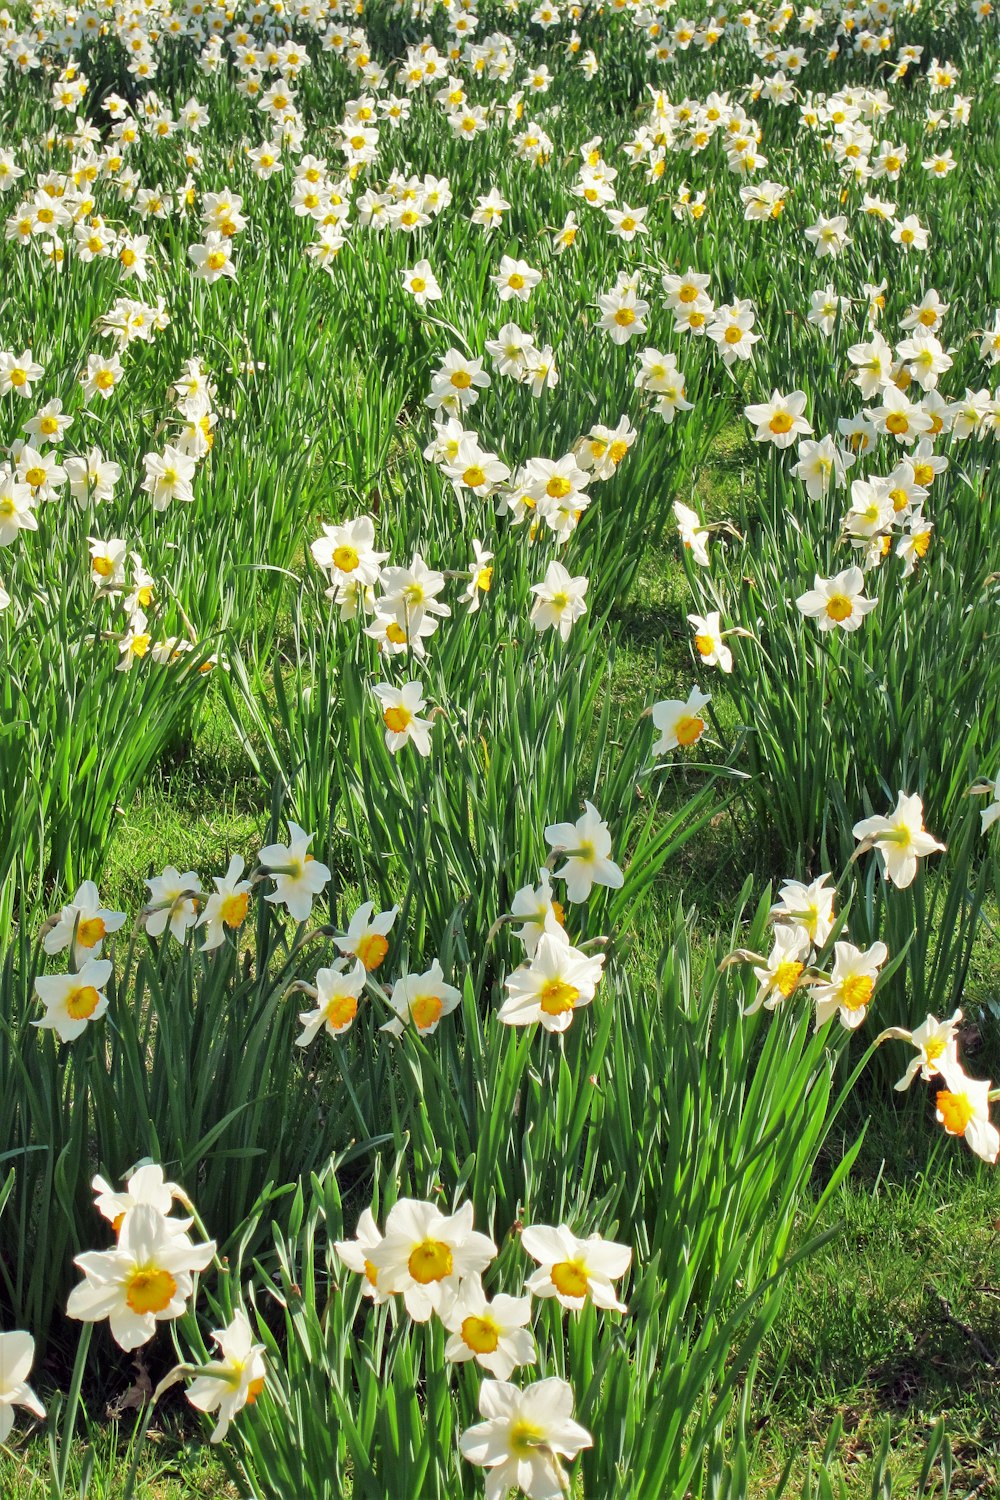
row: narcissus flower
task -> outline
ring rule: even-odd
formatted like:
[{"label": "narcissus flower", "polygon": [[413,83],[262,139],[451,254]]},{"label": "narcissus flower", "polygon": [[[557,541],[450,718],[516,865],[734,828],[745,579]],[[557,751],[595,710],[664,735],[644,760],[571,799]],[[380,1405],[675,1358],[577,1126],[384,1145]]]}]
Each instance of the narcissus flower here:
[{"label": "narcissus flower", "polygon": [[[109,1221],[117,1234],[120,1230],[126,1215],[142,1203],[151,1206],[164,1217],[170,1216],[175,1200],[187,1205],[189,1199],[178,1184],[166,1180],[162,1167],[154,1163],[147,1162],[135,1168],[127,1177],[124,1191],[117,1191],[100,1175],[95,1176],[91,1185],[95,1195],[95,1207],[102,1216]],[[171,1227],[178,1232],[184,1232],[190,1228],[193,1220],[189,1218],[171,1219]]]},{"label": "narcissus flower", "polygon": [[365,1208],[359,1217],[354,1241],[336,1241],[334,1247],[338,1256],[348,1269],[364,1277],[362,1294],[377,1305],[386,1302],[392,1293],[379,1284],[378,1269],[369,1258],[371,1252],[381,1244],[383,1236],[379,1230],[370,1208]]},{"label": "narcissus flower", "polygon": [[153,937],[160,937],[168,927],[177,942],[184,943],[186,931],[197,922],[199,901],[202,893],[198,876],[192,871],[181,873],[173,866],[167,866],[160,875],[145,880],[150,892],[145,911],[145,925],[147,933]]},{"label": "narcissus flower", "polygon": [[225,875],[213,877],[216,890],[207,899],[204,910],[197,925],[206,929],[202,949],[207,952],[218,948],[225,941],[226,931],[234,932],[241,926],[247,915],[251,889],[251,882],[241,879],[245,865],[242,856],[236,855],[231,859]]},{"label": "narcissus flower", "polygon": [[989,1097],[991,1086],[989,1080],[968,1078],[959,1063],[943,1058],[939,1069],[947,1087],[938,1091],[936,1098],[936,1116],[948,1134],[962,1136],[973,1152],[989,1163],[995,1163],[1000,1152],[1000,1133],[990,1120],[989,1109]]},{"label": "narcissus flower", "polygon": [[549,1032],[561,1032],[569,1028],[576,1010],[591,1003],[603,971],[604,955],[589,956],[571,945],[551,914],[529,963],[519,968],[505,980],[508,996],[498,1011],[498,1019],[507,1025],[518,1026],[540,1023]]},{"label": "narcissus flower", "polygon": [[467,1202],[454,1215],[446,1216],[432,1203],[406,1198],[398,1200],[388,1213],[383,1239],[369,1250],[369,1258],[377,1274],[380,1291],[402,1294],[409,1315],[417,1322],[424,1322],[455,1294],[463,1278],[481,1274],[498,1253],[494,1241],[473,1229],[473,1207]]},{"label": "narcissus flower", "polygon": [[948,1068],[953,1072],[958,1065],[957,1032],[963,1017],[962,1009],[957,1009],[950,1018],[940,1021],[930,1013],[921,1024],[911,1032],[899,1027],[890,1028],[880,1035],[878,1042],[891,1038],[908,1041],[917,1051],[909,1063],[903,1076],[894,1086],[897,1091],[906,1091],[918,1074],[926,1083]]},{"label": "narcissus flower", "polygon": [[610,858],[612,843],[609,827],[593,804],[585,800],[585,813],[575,822],[547,826],[544,831],[545,838],[554,854],[565,854],[566,861],[555,873],[556,878],[566,880],[568,899],[573,903],[587,900],[594,884],[620,890],[624,883],[624,876],[618,865]]},{"label": "narcissus flower", "polygon": [[275,890],[264,897],[269,903],[283,904],[296,922],[305,922],[311,913],[314,899],[321,893],[330,878],[330,869],[308,853],[314,835],[308,834],[293,822],[288,822],[289,845],[276,844],[262,848],[258,856],[260,864],[275,882]]},{"label": "narcissus flower", "polygon": [[100,1019],[108,1010],[108,1001],[102,990],[113,973],[113,965],[108,959],[87,959],[78,971],[62,975],[38,975],[34,982],[35,992],[45,1007],[45,1016],[32,1022],[35,1027],[54,1030],[62,1042],[70,1042],[81,1036],[89,1023]]},{"label": "narcissus flower", "polygon": [[511,1489],[517,1489],[531,1500],[561,1500],[571,1487],[559,1458],[574,1459],[583,1448],[592,1446],[592,1435],[572,1419],[573,1393],[569,1384],[553,1376],[520,1389],[509,1383],[487,1379],[480,1386],[479,1409],[485,1420],[466,1430],[460,1437],[460,1451],[469,1462],[489,1469],[486,1481],[486,1500],[503,1500]]},{"label": "narcissus flower", "polygon": [[768,402],[750,405],[745,408],[745,414],[748,421],[755,426],[755,440],[759,442],[769,442],[779,449],[788,448],[800,434],[810,434],[813,430],[811,424],[803,415],[807,398],[803,391],[794,391],[784,397],[775,389]]},{"label": "narcissus flower", "polygon": [[825,873],[809,884],[791,880],[783,881],[777,900],[771,909],[771,916],[780,924],[794,926],[803,932],[813,946],[822,948],[833,931],[834,921],[834,890],[828,887],[830,873]]},{"label": "narcissus flower", "polygon": [[813,588],[799,596],[796,601],[797,607],[803,615],[816,621],[820,631],[826,632],[838,627],[848,633],[860,628],[864,618],[877,604],[877,598],[869,598],[864,595],[865,579],[862,570],[854,565],[828,580],[816,574]]},{"label": "narcissus flower", "polygon": [[772,1011],[783,1001],[789,999],[798,987],[809,954],[810,944],[808,937],[799,927],[778,925],[774,928],[774,941],[772,951],[765,964],[755,966],[753,971],[758,983],[757,995],[745,1011],[745,1015],[752,1015],[761,1007]]},{"label": "narcissus flower", "polygon": [[690,552],[694,561],[705,568],[709,565],[708,544],[710,532],[702,523],[696,512],[679,501],[674,501],[673,512],[678,524],[682,544],[686,550]]},{"label": "narcissus flower", "polygon": [[389,683],[374,684],[373,690],[380,703],[385,727],[385,744],[394,755],[410,742],[421,756],[430,755],[431,720],[419,716],[425,705],[421,684],[414,680],[397,687]]},{"label": "narcissus flower", "polygon": [[654,703],[651,714],[654,725],[660,736],[652,745],[652,753],[658,756],[678,747],[689,748],[698,742],[705,730],[705,722],[701,712],[710,701],[710,695],[704,695],[696,685],[691,688],[687,700],[666,700]]},{"label": "narcissus flower", "polygon": [[889,954],[886,945],[880,941],[863,951],[847,941],[837,941],[834,946],[834,963],[830,980],[816,984],[813,991],[816,1007],[816,1029],[822,1026],[839,1011],[841,1023],[846,1029],[854,1030],[865,1020],[880,970]]},{"label": "narcissus flower", "polygon": [[916,874],[918,859],[935,852],[944,850],[945,846],[930,835],[923,826],[923,805],[919,795],[907,795],[900,790],[895,810],[887,817],[874,816],[860,821],[853,828],[854,837],[866,847],[874,846],[882,853],[886,879],[901,889],[910,886]]},{"label": "narcissus flower", "polygon": [[401,977],[394,984],[388,998],[396,1015],[379,1028],[396,1037],[401,1036],[406,1025],[412,1025],[421,1037],[433,1034],[440,1020],[456,1009],[461,1000],[461,991],[445,982],[440,962],[435,958],[428,970],[421,974],[409,974]]},{"label": "narcissus flower", "polygon": [[217,1423],[210,1437],[212,1444],[223,1441],[233,1418],[245,1405],[254,1403],[264,1388],[266,1376],[263,1345],[254,1342],[249,1320],[243,1310],[237,1310],[227,1327],[212,1334],[222,1358],[208,1364],[187,1389],[187,1400],[202,1412],[218,1411]]},{"label": "narcissus flower", "polygon": [[529,959],[533,957],[544,932],[551,929],[552,920],[561,927],[564,922],[563,906],[553,896],[550,871],[543,866],[539,872],[539,884],[536,888],[529,884],[522,887],[515,893],[511,905],[511,917],[522,919],[522,925],[515,930],[515,935],[524,945],[526,954]]},{"label": "narcissus flower", "polygon": [[708,666],[718,666],[723,673],[731,673],[733,666],[733,659],[731,650],[725,643],[719,612],[715,611],[704,617],[696,614],[687,614],[687,620],[694,630],[694,646],[703,665]]},{"label": "narcissus flower", "polygon": [[566,1309],[579,1310],[589,1297],[597,1307],[620,1312],[627,1310],[618,1297],[613,1283],[625,1275],[631,1263],[631,1248],[593,1234],[585,1239],[579,1238],[564,1224],[557,1227],[529,1226],[523,1230],[521,1240],[523,1248],[540,1266],[526,1281],[526,1291],[541,1298],[556,1298]]},{"label": "narcissus flower", "polygon": [[359,906],[353,914],[345,935],[334,937],[334,943],[342,954],[358,958],[368,973],[375,972],[381,965],[388,951],[388,936],[400,908],[394,905],[389,911],[375,913],[374,902],[369,901]]},{"label": "narcissus flower", "polygon": [[336,589],[342,588],[349,583],[371,586],[378,582],[381,565],[388,554],[375,550],[375,526],[371,517],[363,515],[345,523],[334,525],[323,524],[323,536],[310,544],[310,551],[318,566],[328,571]]},{"label": "narcissus flower", "polygon": [[515,1367],[536,1363],[537,1357],[533,1337],[527,1326],[531,1317],[530,1297],[515,1298],[501,1293],[489,1300],[486,1296],[479,1276],[469,1276],[461,1281],[457,1291],[443,1303],[439,1313],[442,1322],[451,1335],[445,1347],[445,1358],[453,1362],[475,1361],[499,1380],[506,1380]]},{"label": "narcissus flower", "polygon": [[312,1011],[301,1013],[299,1017],[304,1029],[295,1041],[298,1046],[304,1048],[311,1044],[322,1027],[332,1036],[340,1036],[348,1031],[356,1018],[359,1001],[364,989],[366,972],[364,964],[357,959],[349,969],[345,960],[340,960],[331,967],[317,971],[315,989],[311,991],[317,1003]]},{"label": "narcissus flower", "polygon": [[29,1333],[21,1331],[0,1332],[0,1443],[5,1443],[13,1425],[14,1417],[13,1406],[22,1405],[40,1420],[45,1417],[45,1408],[27,1382],[34,1356],[34,1341]]},{"label": "narcissus flower", "polygon": [[92,1323],[108,1317],[112,1336],[122,1349],[129,1351],[146,1343],[155,1334],[157,1322],[172,1320],[182,1315],[193,1289],[192,1273],[206,1269],[216,1251],[212,1240],[196,1246],[155,1208],[143,1203],[125,1215],[117,1248],[106,1252],[85,1252],[73,1261],[84,1273],[85,1279],[69,1294],[67,1316]]},{"label": "narcissus flower", "polygon": [[104,908],[101,904],[97,885],[91,881],[83,881],[79,887],[71,903],[64,906],[43,937],[42,946],[47,954],[58,954],[73,944],[73,962],[78,968],[90,957],[96,958],[100,956],[104,938],[110,933],[118,931],[125,922],[125,914]]},{"label": "narcissus flower", "polygon": [[529,617],[536,630],[556,629],[563,641],[567,641],[574,622],[586,612],[585,596],[588,588],[588,579],[584,576],[572,577],[562,564],[554,561],[549,564],[543,581],[533,585],[531,591],[536,597]]}]

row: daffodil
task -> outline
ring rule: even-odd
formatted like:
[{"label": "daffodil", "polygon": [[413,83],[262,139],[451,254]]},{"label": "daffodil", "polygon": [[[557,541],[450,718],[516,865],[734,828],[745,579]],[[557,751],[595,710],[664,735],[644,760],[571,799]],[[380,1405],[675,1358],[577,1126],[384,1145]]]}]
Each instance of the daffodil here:
[{"label": "daffodil", "polygon": [[838,627],[848,633],[859,629],[865,617],[877,604],[877,598],[869,598],[864,594],[865,580],[862,570],[855,565],[826,580],[817,574],[814,580],[814,588],[797,597],[796,604],[803,615],[816,621],[820,631],[826,632]]},{"label": "daffodil", "polygon": [[320,895],[330,878],[331,871],[308,851],[313,837],[292,821],[288,823],[289,841],[288,845],[276,844],[262,848],[258,857],[260,865],[273,879],[276,888],[264,897],[268,902],[285,906],[290,916],[298,923],[306,921],[311,913],[314,900]]},{"label": "daffodil", "polygon": [[26,1331],[0,1332],[0,1444],[5,1444],[13,1426],[15,1405],[23,1406],[39,1419],[45,1418],[45,1408],[26,1381],[34,1359],[34,1339]]},{"label": "daffodil", "polygon": [[195,1245],[155,1208],[143,1202],[126,1214],[116,1248],[103,1252],[85,1252],[73,1261],[84,1273],[85,1280],[72,1290],[67,1305],[67,1316],[89,1322],[109,1320],[112,1337],[126,1352],[141,1346],[153,1337],[158,1323],[182,1316],[193,1289],[193,1273],[206,1269],[216,1251],[213,1241]]},{"label": "daffodil", "polygon": [[126,919],[124,913],[102,907],[97,886],[93,881],[83,881],[72,899],[47,926],[42,939],[43,950],[50,955],[58,954],[73,945],[73,963],[78,969],[87,959],[100,957],[104,938],[121,929]]},{"label": "daffodil", "polygon": [[378,1228],[370,1208],[365,1208],[359,1217],[354,1241],[335,1241],[334,1248],[338,1256],[346,1267],[364,1278],[362,1290],[363,1295],[377,1305],[386,1302],[392,1294],[379,1283],[378,1269],[369,1258],[371,1251],[380,1245],[383,1237]]},{"label": "daffodil", "polygon": [[345,960],[340,960],[331,967],[320,969],[316,975],[315,987],[302,986],[315,1000],[315,1008],[298,1016],[303,1028],[295,1043],[302,1048],[309,1046],[323,1027],[331,1036],[339,1037],[348,1031],[356,1018],[359,1002],[365,986],[366,972],[364,964],[358,958],[350,968]]},{"label": "daffodil", "polygon": [[445,1358],[451,1362],[461,1363],[473,1360],[498,1380],[507,1380],[515,1368],[536,1363],[537,1357],[533,1336],[527,1326],[531,1317],[530,1297],[515,1298],[501,1293],[487,1299],[479,1275],[469,1275],[460,1282],[456,1291],[443,1301],[438,1315],[451,1336],[445,1346]]},{"label": "daffodil", "polygon": [[187,1400],[202,1412],[219,1412],[216,1425],[210,1437],[212,1443],[223,1442],[234,1417],[248,1404],[253,1404],[264,1389],[266,1374],[263,1344],[254,1342],[249,1320],[239,1308],[226,1328],[214,1332],[212,1336],[219,1350],[220,1357],[205,1366],[187,1389]]},{"label": "daffodil", "polygon": [[830,978],[816,984],[813,991],[816,1008],[816,1026],[817,1030],[839,1012],[841,1024],[848,1030],[856,1029],[866,1018],[880,970],[889,954],[886,945],[880,940],[863,952],[848,941],[837,941],[834,946],[834,963]]},{"label": "daffodil", "polygon": [[421,1036],[432,1035],[442,1018],[456,1009],[461,1000],[461,991],[446,983],[439,960],[434,959],[429,969],[422,973],[404,975],[393,984],[387,1000],[396,1014],[379,1029],[399,1038],[408,1024]]},{"label": "daffodil", "polygon": [[886,817],[873,816],[855,823],[853,830],[855,839],[861,841],[862,847],[875,846],[882,854],[886,879],[901,889],[911,884],[917,872],[918,860],[946,848],[925,830],[923,823],[923,804],[919,795],[908,795],[900,790],[895,810]]},{"label": "daffodil", "polygon": [[539,1265],[528,1279],[525,1290],[541,1298],[554,1298],[567,1309],[580,1310],[589,1298],[598,1308],[626,1312],[613,1284],[625,1275],[631,1263],[632,1251],[628,1246],[604,1239],[598,1233],[580,1239],[565,1224],[557,1227],[529,1226],[522,1231],[521,1246]]},{"label": "daffodil", "polygon": [[35,1027],[55,1030],[61,1042],[70,1042],[82,1035],[88,1025],[104,1016],[108,1008],[108,1001],[103,991],[113,972],[113,964],[107,959],[89,958],[74,972],[58,975],[38,975],[34,982],[35,993],[45,1008],[44,1016],[32,1022]]},{"label": "daffodil", "polygon": [[545,827],[544,836],[554,855],[562,855],[566,860],[555,873],[556,878],[566,880],[568,899],[572,902],[587,901],[594,884],[620,890],[624,883],[624,876],[620,868],[611,858],[612,840],[609,827],[593,804],[586,800],[584,814],[574,823],[553,824]]},{"label": "daffodil", "polygon": [[686,700],[664,700],[654,704],[651,711],[652,720],[659,737],[653,742],[652,753],[656,756],[663,755],[676,748],[690,748],[699,741],[706,728],[703,711],[710,701],[710,695],[703,694],[696,685],[691,688]]},{"label": "daffodil", "polygon": [[572,1419],[573,1395],[570,1385],[554,1376],[522,1388],[489,1378],[480,1385],[479,1410],[484,1420],[463,1432],[458,1443],[466,1460],[487,1469],[486,1500],[503,1500],[513,1488],[532,1500],[559,1500],[569,1492],[569,1481],[559,1459],[573,1460],[582,1449],[593,1445],[592,1435]]},{"label": "daffodil", "polygon": [[498,1011],[498,1019],[507,1025],[518,1026],[540,1023],[549,1032],[564,1032],[572,1022],[576,1010],[591,1003],[603,970],[604,954],[589,956],[571,945],[553,914],[549,914],[543,931],[527,964],[517,969],[506,980],[507,997]]},{"label": "daffodil", "polygon": [[935,1102],[937,1119],[948,1134],[962,1136],[972,1151],[990,1164],[995,1163],[1000,1152],[1000,1133],[990,1119],[989,1107],[991,1086],[989,1080],[969,1078],[957,1061],[942,1055],[939,1070],[946,1086],[938,1091]]},{"label": "daffodil", "polygon": [[444,1215],[434,1204],[405,1198],[397,1200],[387,1216],[383,1238],[367,1252],[381,1291],[402,1294],[408,1314],[416,1322],[425,1322],[453,1296],[464,1278],[481,1273],[497,1255],[496,1246],[489,1237],[473,1229],[473,1206],[467,1202],[453,1215]]}]

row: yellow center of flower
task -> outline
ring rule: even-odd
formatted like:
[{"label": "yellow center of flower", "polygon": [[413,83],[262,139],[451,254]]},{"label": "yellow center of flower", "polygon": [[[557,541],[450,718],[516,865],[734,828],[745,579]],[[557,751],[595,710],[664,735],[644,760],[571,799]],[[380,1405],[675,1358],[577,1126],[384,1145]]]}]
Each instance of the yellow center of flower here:
[{"label": "yellow center of flower", "polygon": [[438,995],[432,994],[415,996],[410,1002],[410,1015],[418,1030],[426,1030],[435,1025],[440,1018],[442,1010],[442,1000]]},{"label": "yellow center of flower", "polygon": [[914,466],[914,477],[917,484],[923,487],[927,487],[933,482],[934,476],[934,472],[933,468],[930,464],[922,463],[916,463]]},{"label": "yellow center of flower", "polygon": [[946,1046],[945,1038],[939,1037],[932,1037],[925,1043],[923,1048],[926,1061],[933,1064],[944,1053]]},{"label": "yellow center of flower", "polygon": [[373,1287],[377,1285],[378,1275],[378,1270],[367,1257],[364,1261],[364,1274],[366,1278]]},{"label": "yellow center of flower", "polygon": [[909,422],[905,413],[899,412],[891,412],[886,420],[886,426],[888,431],[895,435],[905,434],[909,429]]},{"label": "yellow center of flower", "polygon": [[777,435],[787,433],[792,429],[793,419],[787,412],[778,410],[771,418],[768,425],[771,432]]},{"label": "yellow center of flower", "polygon": [[249,901],[249,893],[245,891],[231,894],[225,897],[220,907],[220,916],[223,923],[230,928],[238,928],[246,917]]},{"label": "yellow center of flower", "polygon": [[496,1322],[489,1316],[469,1316],[464,1319],[461,1326],[461,1336],[466,1345],[477,1354],[489,1354],[495,1352],[499,1344],[500,1330]]},{"label": "yellow center of flower", "polygon": [[416,1245],[411,1252],[408,1261],[409,1273],[415,1281],[423,1285],[440,1281],[451,1275],[453,1271],[453,1257],[451,1249],[446,1243],[428,1238]]},{"label": "yellow center of flower", "polygon": [[956,1093],[943,1089],[937,1095],[936,1104],[946,1130],[950,1134],[963,1135],[975,1114],[967,1093]]},{"label": "yellow center of flower", "polygon": [[874,986],[874,980],[870,975],[856,974],[845,979],[841,988],[843,1003],[849,1010],[854,1010],[866,1008],[870,1000]]},{"label": "yellow center of flower", "polygon": [[120,253],[119,259],[125,267],[131,267],[136,263],[137,257],[136,251],[129,247],[125,247]]},{"label": "yellow center of flower", "polygon": [[515,272],[510,275],[508,279],[508,286],[514,290],[522,290],[525,286],[525,277],[520,273]]},{"label": "yellow center of flower", "polygon": [[614,320],[618,326],[627,327],[631,325],[635,322],[636,315],[633,309],[626,307],[622,307],[615,312]]},{"label": "yellow center of flower", "polygon": [[354,1020],[357,1013],[358,1005],[357,999],[352,995],[336,995],[327,1002],[324,1008],[324,1014],[327,1021],[335,1028],[340,1029],[350,1024]]},{"label": "yellow center of flower", "polygon": [[704,730],[705,726],[704,721],[696,715],[684,715],[676,722],[675,733],[679,746],[688,747],[697,742]]},{"label": "yellow center of flower", "polygon": [[367,972],[372,972],[380,966],[388,951],[388,940],[382,935],[374,932],[363,935],[358,941],[354,951],[356,957],[362,962]]},{"label": "yellow center of flower", "polygon": [[95,383],[100,390],[105,391],[109,390],[113,387],[115,380],[114,372],[107,367],[98,371],[95,377]]},{"label": "yellow center of flower", "polygon": [[734,324],[727,327],[724,334],[724,339],[727,344],[734,345],[739,343],[743,335],[743,329]]},{"label": "yellow center of flower", "polygon": [[214,250],[208,254],[206,263],[211,271],[219,271],[226,263],[227,258],[225,253],[220,250]]},{"label": "yellow center of flower", "polygon": [[44,484],[46,477],[46,471],[44,467],[36,465],[26,470],[25,475],[25,481],[31,488],[37,488]]},{"label": "yellow center of flower", "polygon": [[384,712],[383,717],[387,728],[394,733],[403,733],[412,720],[413,716],[405,707],[399,705],[387,708]]},{"label": "yellow center of flower", "polygon": [[97,1007],[100,998],[97,989],[92,986],[81,986],[71,990],[66,998],[65,1005],[67,1014],[74,1020],[88,1020]]},{"label": "yellow center of flower", "polygon": [[586,1296],[589,1288],[589,1283],[586,1268],[580,1259],[556,1263],[552,1268],[550,1275],[553,1283],[559,1292],[568,1297],[581,1298]]},{"label": "yellow center of flower", "polygon": [[463,369],[455,370],[451,375],[451,382],[454,387],[461,390],[467,389],[471,386],[472,378],[469,372]]},{"label": "yellow center of flower", "polygon": [[388,641],[395,645],[400,646],[405,644],[407,640],[407,634],[397,621],[391,620],[386,629],[386,637]]},{"label": "yellow center of flower", "polygon": [[901,488],[894,488],[890,493],[890,499],[892,500],[894,512],[897,513],[905,509],[908,503],[908,497],[906,491]]},{"label": "yellow center of flower", "polygon": [[572,487],[571,481],[563,476],[556,475],[548,480],[546,487],[546,495],[554,499],[564,499],[571,493]]},{"label": "yellow center of flower", "polygon": [[683,304],[691,304],[697,299],[698,293],[698,289],[690,284],[685,284],[679,289],[678,296],[678,300]]},{"label": "yellow center of flower", "polygon": [[76,934],[76,940],[79,945],[88,949],[93,947],[106,936],[106,925],[101,917],[93,917],[81,920],[78,924]]},{"label": "yellow center of flower", "polygon": [[930,328],[935,326],[937,322],[937,312],[932,308],[923,308],[918,314],[918,320],[922,326]]},{"label": "yellow center of flower", "polygon": [[27,376],[25,371],[20,368],[14,368],[10,373],[9,378],[12,386],[19,388],[24,386],[27,382]]},{"label": "yellow center of flower", "polygon": [[462,478],[464,484],[471,488],[475,488],[484,484],[487,482],[487,477],[483,469],[477,465],[472,465],[464,471]]},{"label": "yellow center of flower", "polygon": [[419,294],[424,292],[427,287],[427,283],[425,279],[419,276],[415,276],[411,278],[410,288],[412,292]]},{"label": "yellow center of flower", "polygon": [[250,1405],[254,1404],[264,1388],[265,1382],[264,1377],[258,1377],[249,1383],[246,1394],[246,1402]]},{"label": "yellow center of flower", "polygon": [[852,614],[853,607],[851,599],[847,596],[842,594],[834,594],[827,600],[826,611],[829,617],[840,624]]},{"label": "yellow center of flower", "polygon": [[104,578],[109,577],[114,571],[114,562],[109,556],[97,556],[92,559],[92,568],[95,573]]},{"label": "yellow center of flower", "polygon": [[711,654],[714,648],[714,640],[710,635],[702,634],[697,634],[694,639],[695,647],[701,656],[705,657]]},{"label": "yellow center of flower", "polygon": [[130,1309],[138,1315],[161,1312],[169,1305],[177,1290],[175,1278],[166,1270],[152,1265],[134,1270],[126,1284],[126,1301]]},{"label": "yellow center of flower", "polygon": [[787,960],[778,965],[774,977],[775,986],[784,998],[789,998],[796,988],[804,965],[798,961]]},{"label": "yellow center of flower", "polygon": [[539,990],[538,998],[540,1009],[548,1015],[559,1015],[573,1010],[580,995],[579,989],[562,979],[555,977],[547,980]]},{"label": "yellow center of flower", "polygon": [[543,1442],[545,1437],[544,1429],[523,1419],[519,1419],[511,1425],[508,1435],[508,1443],[512,1453],[520,1457],[530,1456]]},{"label": "yellow center of flower", "polygon": [[353,572],[359,565],[359,554],[354,548],[347,544],[342,544],[334,550],[332,559],[335,567],[344,572]]},{"label": "yellow center of flower", "polygon": [[914,535],[913,542],[914,552],[918,557],[923,558],[926,554],[929,548],[930,540],[930,530]]}]

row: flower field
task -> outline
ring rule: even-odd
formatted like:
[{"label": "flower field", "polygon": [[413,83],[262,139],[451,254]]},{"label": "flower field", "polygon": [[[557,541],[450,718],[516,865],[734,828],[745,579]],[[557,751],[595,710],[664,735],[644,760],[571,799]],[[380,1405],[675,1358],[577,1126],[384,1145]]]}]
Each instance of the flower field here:
[{"label": "flower field", "polygon": [[[0,1487],[23,1500],[167,1500],[150,1469],[196,1454],[209,1476],[168,1492],[239,1500],[504,1500],[720,1500],[894,1493],[891,1422],[862,1479],[839,1455],[846,1396],[829,1433],[760,1457],[798,1356],[780,1332],[820,1281],[850,1192],[918,1183],[926,1222],[953,1223],[959,1182],[972,1237],[995,1233],[997,952],[1000,813],[1000,44],[992,0],[824,0],[741,10],[684,0],[245,0],[19,4],[0,12],[0,189],[4,223],[0,362]],[[927,1408],[905,1494],[991,1493],[953,1447],[960,1375]],[[931,1281],[940,1320],[994,1373],[997,1358]],[[811,1340],[830,1348],[829,1307],[816,1291]]]}]

